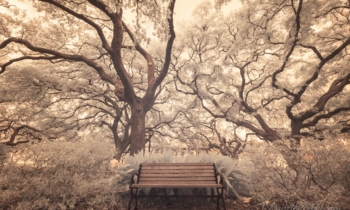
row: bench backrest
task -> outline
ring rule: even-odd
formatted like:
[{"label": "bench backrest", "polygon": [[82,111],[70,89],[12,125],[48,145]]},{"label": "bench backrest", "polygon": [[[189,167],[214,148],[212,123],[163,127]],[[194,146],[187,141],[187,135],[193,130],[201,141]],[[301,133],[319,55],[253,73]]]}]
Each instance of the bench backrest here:
[{"label": "bench backrest", "polygon": [[218,187],[217,183],[217,176],[215,167],[215,163],[142,163],[140,166],[138,184],[153,186],[166,187],[172,187],[176,186],[181,187],[197,187],[201,186],[206,187]]}]

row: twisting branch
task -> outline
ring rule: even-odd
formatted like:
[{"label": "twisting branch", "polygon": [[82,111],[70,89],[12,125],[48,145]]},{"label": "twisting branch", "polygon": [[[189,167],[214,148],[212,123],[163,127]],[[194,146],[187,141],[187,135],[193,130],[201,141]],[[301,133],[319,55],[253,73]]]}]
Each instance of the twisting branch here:
[{"label": "twisting branch", "polygon": [[[97,63],[95,61],[91,60],[84,56],[80,55],[75,55],[63,53],[53,50],[45,48],[40,47],[36,47],[26,40],[19,38],[11,37],[4,41],[0,44],[0,49],[1,49],[5,48],[8,44],[12,43],[16,43],[21,44],[25,46],[32,51],[44,54],[49,54],[53,56],[50,58],[56,59],[60,58],[69,60],[82,62],[91,67],[95,69],[100,76],[102,80],[106,81],[115,86],[118,91],[119,91],[117,96],[124,99],[124,95],[123,90],[120,90],[121,85],[121,81],[117,78],[110,75],[106,73],[102,67]],[[48,60],[48,57],[43,56],[39,56],[39,58]],[[7,65],[2,67],[2,72],[4,72],[6,67],[10,64]],[[30,55],[25,59],[29,59]],[[11,64],[15,62],[12,59],[12,61]],[[22,58],[19,58],[19,60],[23,60]],[[32,57],[35,59],[38,57]]]},{"label": "twisting branch", "polygon": [[320,114],[314,117],[311,121],[303,123],[301,127],[303,128],[307,128],[313,126],[314,126],[322,119],[327,119],[332,117],[333,116],[342,112],[350,111],[350,107],[340,107],[342,108],[337,108],[332,111],[328,112],[324,114]]},{"label": "twisting branch", "polygon": [[148,68],[147,67],[148,81],[148,85],[151,86],[153,85],[155,78],[155,70],[154,72],[155,67],[154,62],[152,57],[140,44],[137,40],[135,36],[131,31],[127,25],[123,21],[122,23],[125,30],[133,42],[135,46],[135,49],[146,59]]},{"label": "twisting branch", "polygon": [[320,60],[321,61],[325,60],[324,59],[323,57],[316,47],[302,44],[299,44],[297,45],[301,46],[305,48],[311,49],[317,56]]},{"label": "twisting branch", "polygon": [[12,64],[19,61],[25,60],[29,59],[27,60],[47,60],[51,61],[56,59],[60,59],[56,56],[23,56],[18,58],[12,59],[1,66],[1,69],[0,74],[1,74],[5,72],[6,68],[7,67]]},{"label": "twisting branch", "polygon": [[[39,0],[39,1],[48,3],[57,7],[79,19],[83,21],[93,27],[97,32],[102,42],[102,45],[104,49],[111,53],[112,51],[111,47],[110,47],[104,34],[102,29],[95,23],[83,15],[76,12],[61,4],[56,1],[52,0]],[[98,5],[101,10],[101,6],[103,8],[102,11],[105,11],[106,5],[103,6],[103,3],[97,0],[95,1],[89,0],[90,4],[91,3],[99,4]],[[112,16],[108,16],[112,19],[114,17]],[[105,12],[105,14],[110,14]]]},{"label": "twisting branch", "polygon": [[295,98],[293,104],[294,105],[298,102],[299,104],[300,100],[301,96],[302,96],[310,84],[317,79],[319,75],[319,71],[321,70],[323,66],[337,55],[343,50],[350,44],[350,36],[347,40],[331,53],[328,55],[322,60],[320,62],[318,66],[316,71],[314,73],[304,84],[300,89],[295,96]]},{"label": "twisting branch", "polygon": [[[302,8],[303,0],[299,0],[299,3],[298,8],[295,12],[295,22],[296,24],[295,33],[291,35],[293,39],[293,40],[290,47],[287,52],[282,65],[279,69],[272,74],[272,85],[274,88],[281,89],[287,94],[291,96],[295,96],[295,94],[287,89],[279,86],[278,84],[277,86],[277,75],[283,72],[291,56],[294,51],[298,41],[298,37],[301,26],[300,19],[300,15]],[[287,115],[291,117],[292,117],[291,112],[290,114],[287,110]]]},{"label": "twisting branch", "polygon": [[166,48],[166,52],[165,59],[163,67],[155,81],[154,85],[151,87],[149,87],[148,91],[155,92],[157,87],[159,86],[166,76],[168,72],[171,61],[171,57],[173,45],[176,35],[175,35],[173,15],[174,11],[175,4],[176,0],[172,0],[170,3],[169,8],[169,18],[167,19],[168,21],[170,37],[168,40]]},{"label": "twisting branch", "polygon": [[11,127],[13,130],[13,132],[10,137],[9,141],[3,143],[10,146],[15,146],[19,144],[26,143],[30,142],[28,141],[30,140],[19,141],[15,142],[16,138],[19,134],[19,132],[23,129],[27,129],[31,130],[35,132],[40,132],[42,133],[43,131],[28,125],[20,125],[22,126],[14,127],[16,126],[11,126]]}]

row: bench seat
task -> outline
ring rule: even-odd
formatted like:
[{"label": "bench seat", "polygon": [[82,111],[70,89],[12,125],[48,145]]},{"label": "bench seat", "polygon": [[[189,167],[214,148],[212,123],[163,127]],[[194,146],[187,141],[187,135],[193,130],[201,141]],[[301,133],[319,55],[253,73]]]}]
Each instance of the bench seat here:
[{"label": "bench seat", "polygon": [[[223,176],[216,172],[215,163],[142,163],[137,174],[133,175],[130,186],[131,192],[131,198],[129,204],[128,209],[130,209],[132,200],[135,199],[135,209],[137,209],[137,197],[152,197],[150,196],[142,196],[138,195],[139,188],[172,188],[176,189],[183,188],[209,188],[217,190],[217,195],[209,195],[205,197],[217,197],[217,208],[219,208],[219,200],[222,200],[224,209],[226,209],[224,200],[223,195],[224,187]],[[180,197],[177,195],[167,195],[170,197]],[[135,176],[137,176],[137,180],[135,183]],[[220,179],[217,178],[220,176]]]}]

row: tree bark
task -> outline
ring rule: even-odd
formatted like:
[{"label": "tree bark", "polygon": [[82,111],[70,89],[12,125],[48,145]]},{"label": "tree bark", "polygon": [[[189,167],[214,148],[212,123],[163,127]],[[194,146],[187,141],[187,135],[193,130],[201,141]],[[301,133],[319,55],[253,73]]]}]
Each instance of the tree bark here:
[{"label": "tree bark", "polygon": [[131,123],[130,144],[130,155],[134,155],[139,153],[140,151],[145,149],[145,119],[146,113],[143,108],[144,107],[141,102],[140,103],[136,103],[136,104],[131,106]]},{"label": "tree bark", "polygon": [[[300,145],[301,136],[300,138],[300,136],[301,132],[300,132],[302,128],[302,124],[303,120],[299,119],[292,119],[291,122],[291,136],[293,140],[294,138],[296,145]],[[293,143],[292,141],[291,143]]]},{"label": "tree bark", "polygon": [[291,120],[291,135],[293,136],[300,135],[300,131],[302,126],[302,121],[298,120]]}]

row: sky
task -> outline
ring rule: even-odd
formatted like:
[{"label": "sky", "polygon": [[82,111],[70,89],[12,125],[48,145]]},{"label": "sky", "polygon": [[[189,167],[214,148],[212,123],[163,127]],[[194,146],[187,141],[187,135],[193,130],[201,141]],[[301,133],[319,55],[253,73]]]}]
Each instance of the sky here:
[{"label": "sky", "polygon": [[[184,20],[191,19],[192,13],[192,12],[196,7],[196,6],[202,2],[206,1],[204,0],[178,0],[176,1],[175,10],[175,15],[174,19],[180,21]],[[224,6],[223,6],[222,10],[224,13],[228,13],[228,12],[239,8],[240,6],[241,8],[241,4],[239,0],[232,0],[230,3]],[[215,1],[211,0],[213,4],[214,6],[214,2]]]},{"label": "sky", "polygon": [[[176,3],[175,8],[174,19],[175,29],[178,30],[181,28],[181,23],[192,19],[192,14],[195,8],[200,4],[207,1],[211,1],[211,2],[214,7],[215,3],[215,0],[177,0]],[[31,6],[30,0],[10,0],[11,4],[15,4],[18,8],[26,10],[29,17],[36,16],[36,14],[38,14],[35,9]],[[237,9],[241,7],[241,5],[240,0],[231,0],[231,2],[222,6],[221,10],[224,14],[228,14],[229,12]],[[134,15],[130,12],[126,11],[124,11],[124,16],[123,20],[127,22],[125,23],[130,25],[132,20],[134,19]],[[148,29],[147,34],[151,37],[153,37],[152,33],[153,31]],[[4,12],[2,8],[0,6],[0,15],[2,11],[3,12]],[[128,15],[132,15],[130,16],[128,18]]]},{"label": "sky", "polygon": [[[177,0],[175,7],[175,21],[179,21],[188,20],[192,18],[192,12],[196,7],[196,6],[202,2],[207,1],[205,0]],[[29,0],[10,0],[11,4],[16,4],[19,8],[24,9],[25,9],[31,14],[35,13],[35,9],[29,5]],[[240,1],[238,0],[232,0],[230,3],[222,7],[222,12],[227,13],[240,7],[241,5]],[[210,0],[212,3],[214,6],[214,0]]]}]

